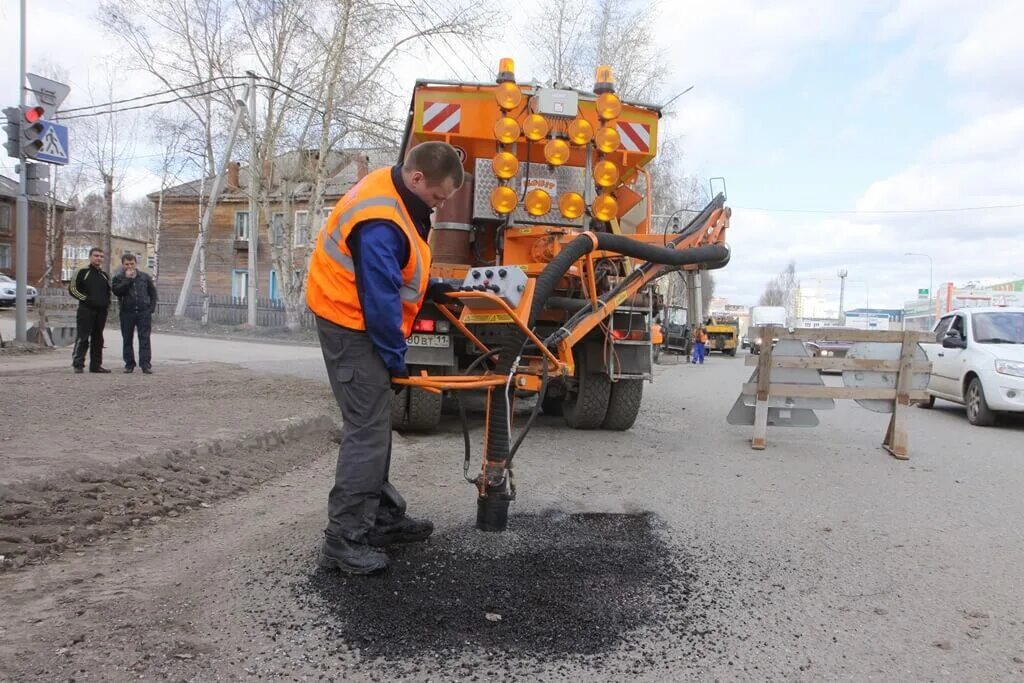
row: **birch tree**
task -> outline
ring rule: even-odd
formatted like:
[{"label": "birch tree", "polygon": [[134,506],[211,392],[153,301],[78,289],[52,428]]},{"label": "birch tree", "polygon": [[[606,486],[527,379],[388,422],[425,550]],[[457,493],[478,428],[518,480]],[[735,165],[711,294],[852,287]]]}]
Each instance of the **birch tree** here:
[{"label": "birch tree", "polygon": [[[480,2],[422,4],[410,1],[368,2],[364,0],[328,0],[301,3],[288,0],[251,0],[238,6],[245,40],[268,84],[258,115],[258,143],[251,158],[259,170],[285,151],[298,151],[287,165],[271,168],[269,178],[264,174],[258,193],[262,219],[272,223],[271,206],[280,204],[283,215],[270,232],[271,254],[285,308],[288,328],[297,329],[305,303],[305,273],[318,228],[325,213],[324,194],[328,181],[353,160],[353,154],[345,151],[346,146],[373,144],[398,148],[403,129],[394,114],[408,93],[396,97],[391,91],[396,81],[390,70],[396,58],[418,45],[433,44],[431,39],[451,36],[473,41],[484,35],[486,14]],[[296,225],[294,208],[300,203],[307,205],[307,223]]]}]

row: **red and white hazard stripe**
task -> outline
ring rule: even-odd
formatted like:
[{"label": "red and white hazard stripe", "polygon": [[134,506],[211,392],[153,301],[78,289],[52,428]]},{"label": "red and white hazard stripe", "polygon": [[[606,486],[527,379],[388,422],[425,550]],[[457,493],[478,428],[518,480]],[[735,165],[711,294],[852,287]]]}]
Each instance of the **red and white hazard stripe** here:
[{"label": "red and white hazard stripe", "polygon": [[650,126],[646,124],[618,121],[617,126],[620,132],[621,146],[625,151],[646,153],[650,151]]},{"label": "red and white hazard stripe", "polygon": [[424,102],[423,119],[423,128],[425,132],[448,133],[455,133],[459,132],[461,117],[461,105],[444,102],[428,102]]}]

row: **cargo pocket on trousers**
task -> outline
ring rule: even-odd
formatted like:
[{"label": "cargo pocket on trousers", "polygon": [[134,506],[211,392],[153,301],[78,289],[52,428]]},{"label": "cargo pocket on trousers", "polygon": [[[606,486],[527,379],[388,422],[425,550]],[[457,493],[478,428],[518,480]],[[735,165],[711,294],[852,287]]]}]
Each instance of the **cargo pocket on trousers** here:
[{"label": "cargo pocket on trousers", "polygon": [[355,373],[355,369],[351,367],[338,367],[335,371],[335,379],[340,384],[348,384],[354,381]]}]

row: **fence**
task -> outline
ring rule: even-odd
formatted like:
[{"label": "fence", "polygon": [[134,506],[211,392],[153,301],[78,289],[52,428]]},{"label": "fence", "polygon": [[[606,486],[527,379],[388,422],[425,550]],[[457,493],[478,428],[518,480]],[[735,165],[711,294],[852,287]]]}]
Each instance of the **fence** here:
[{"label": "fence", "polygon": [[[248,315],[246,298],[209,295],[206,300],[207,319],[209,323],[228,325],[241,325],[247,323]],[[287,323],[287,315],[283,301],[258,297],[256,327],[275,328],[284,328]],[[77,309],[78,301],[64,288],[44,288],[39,291],[39,297],[45,305],[48,312]],[[169,320],[173,317],[179,291],[158,289],[158,303],[155,315],[157,319]],[[198,322],[203,319],[204,302],[201,294],[195,293],[189,296],[184,317]],[[311,312],[304,308],[299,315],[301,329],[316,329],[315,318]],[[118,311],[117,299],[113,298],[109,316],[114,317]]]},{"label": "fence", "polygon": [[[731,424],[747,424],[755,426],[751,447],[761,451],[767,446],[767,424],[812,427],[819,424],[811,409],[816,406],[799,401],[826,400],[828,405],[816,405],[819,409],[832,407],[834,399],[853,399],[868,409],[892,414],[882,445],[894,458],[908,459],[907,412],[913,401],[927,400],[926,389],[931,366],[918,343],[934,340],[933,334],[909,331],[871,331],[847,329],[789,329],[767,327],[760,330],[761,338],[765,340],[760,356],[747,358],[747,365],[755,365],[758,369],[744,386],[728,419]],[[805,346],[810,341],[845,342],[853,345],[846,357],[811,357]],[[826,386],[817,374],[822,370],[851,371],[851,381],[842,387]],[[779,339],[777,347],[771,342]]]}]

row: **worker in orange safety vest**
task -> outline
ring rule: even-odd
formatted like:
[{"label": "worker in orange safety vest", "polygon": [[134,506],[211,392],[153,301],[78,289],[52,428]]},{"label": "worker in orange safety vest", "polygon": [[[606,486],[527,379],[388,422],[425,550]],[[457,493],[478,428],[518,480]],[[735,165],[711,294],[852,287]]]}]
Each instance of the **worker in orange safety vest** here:
[{"label": "worker in orange safety vest", "polygon": [[452,286],[430,279],[431,255],[427,240],[431,225],[431,213],[462,186],[464,170],[456,149],[443,142],[425,142],[411,149],[403,164],[370,172],[339,200],[318,235],[308,269],[307,304],[317,318],[318,333],[331,386],[344,420],[333,488],[328,498],[328,522],[320,556],[321,567],[335,567],[351,574],[370,574],[387,568],[389,559],[383,548],[393,543],[423,541],[433,532],[433,523],[408,517],[405,502],[388,480],[391,450],[391,393],[402,389],[391,380],[409,377],[405,363],[406,339],[425,300],[441,301]]}]

